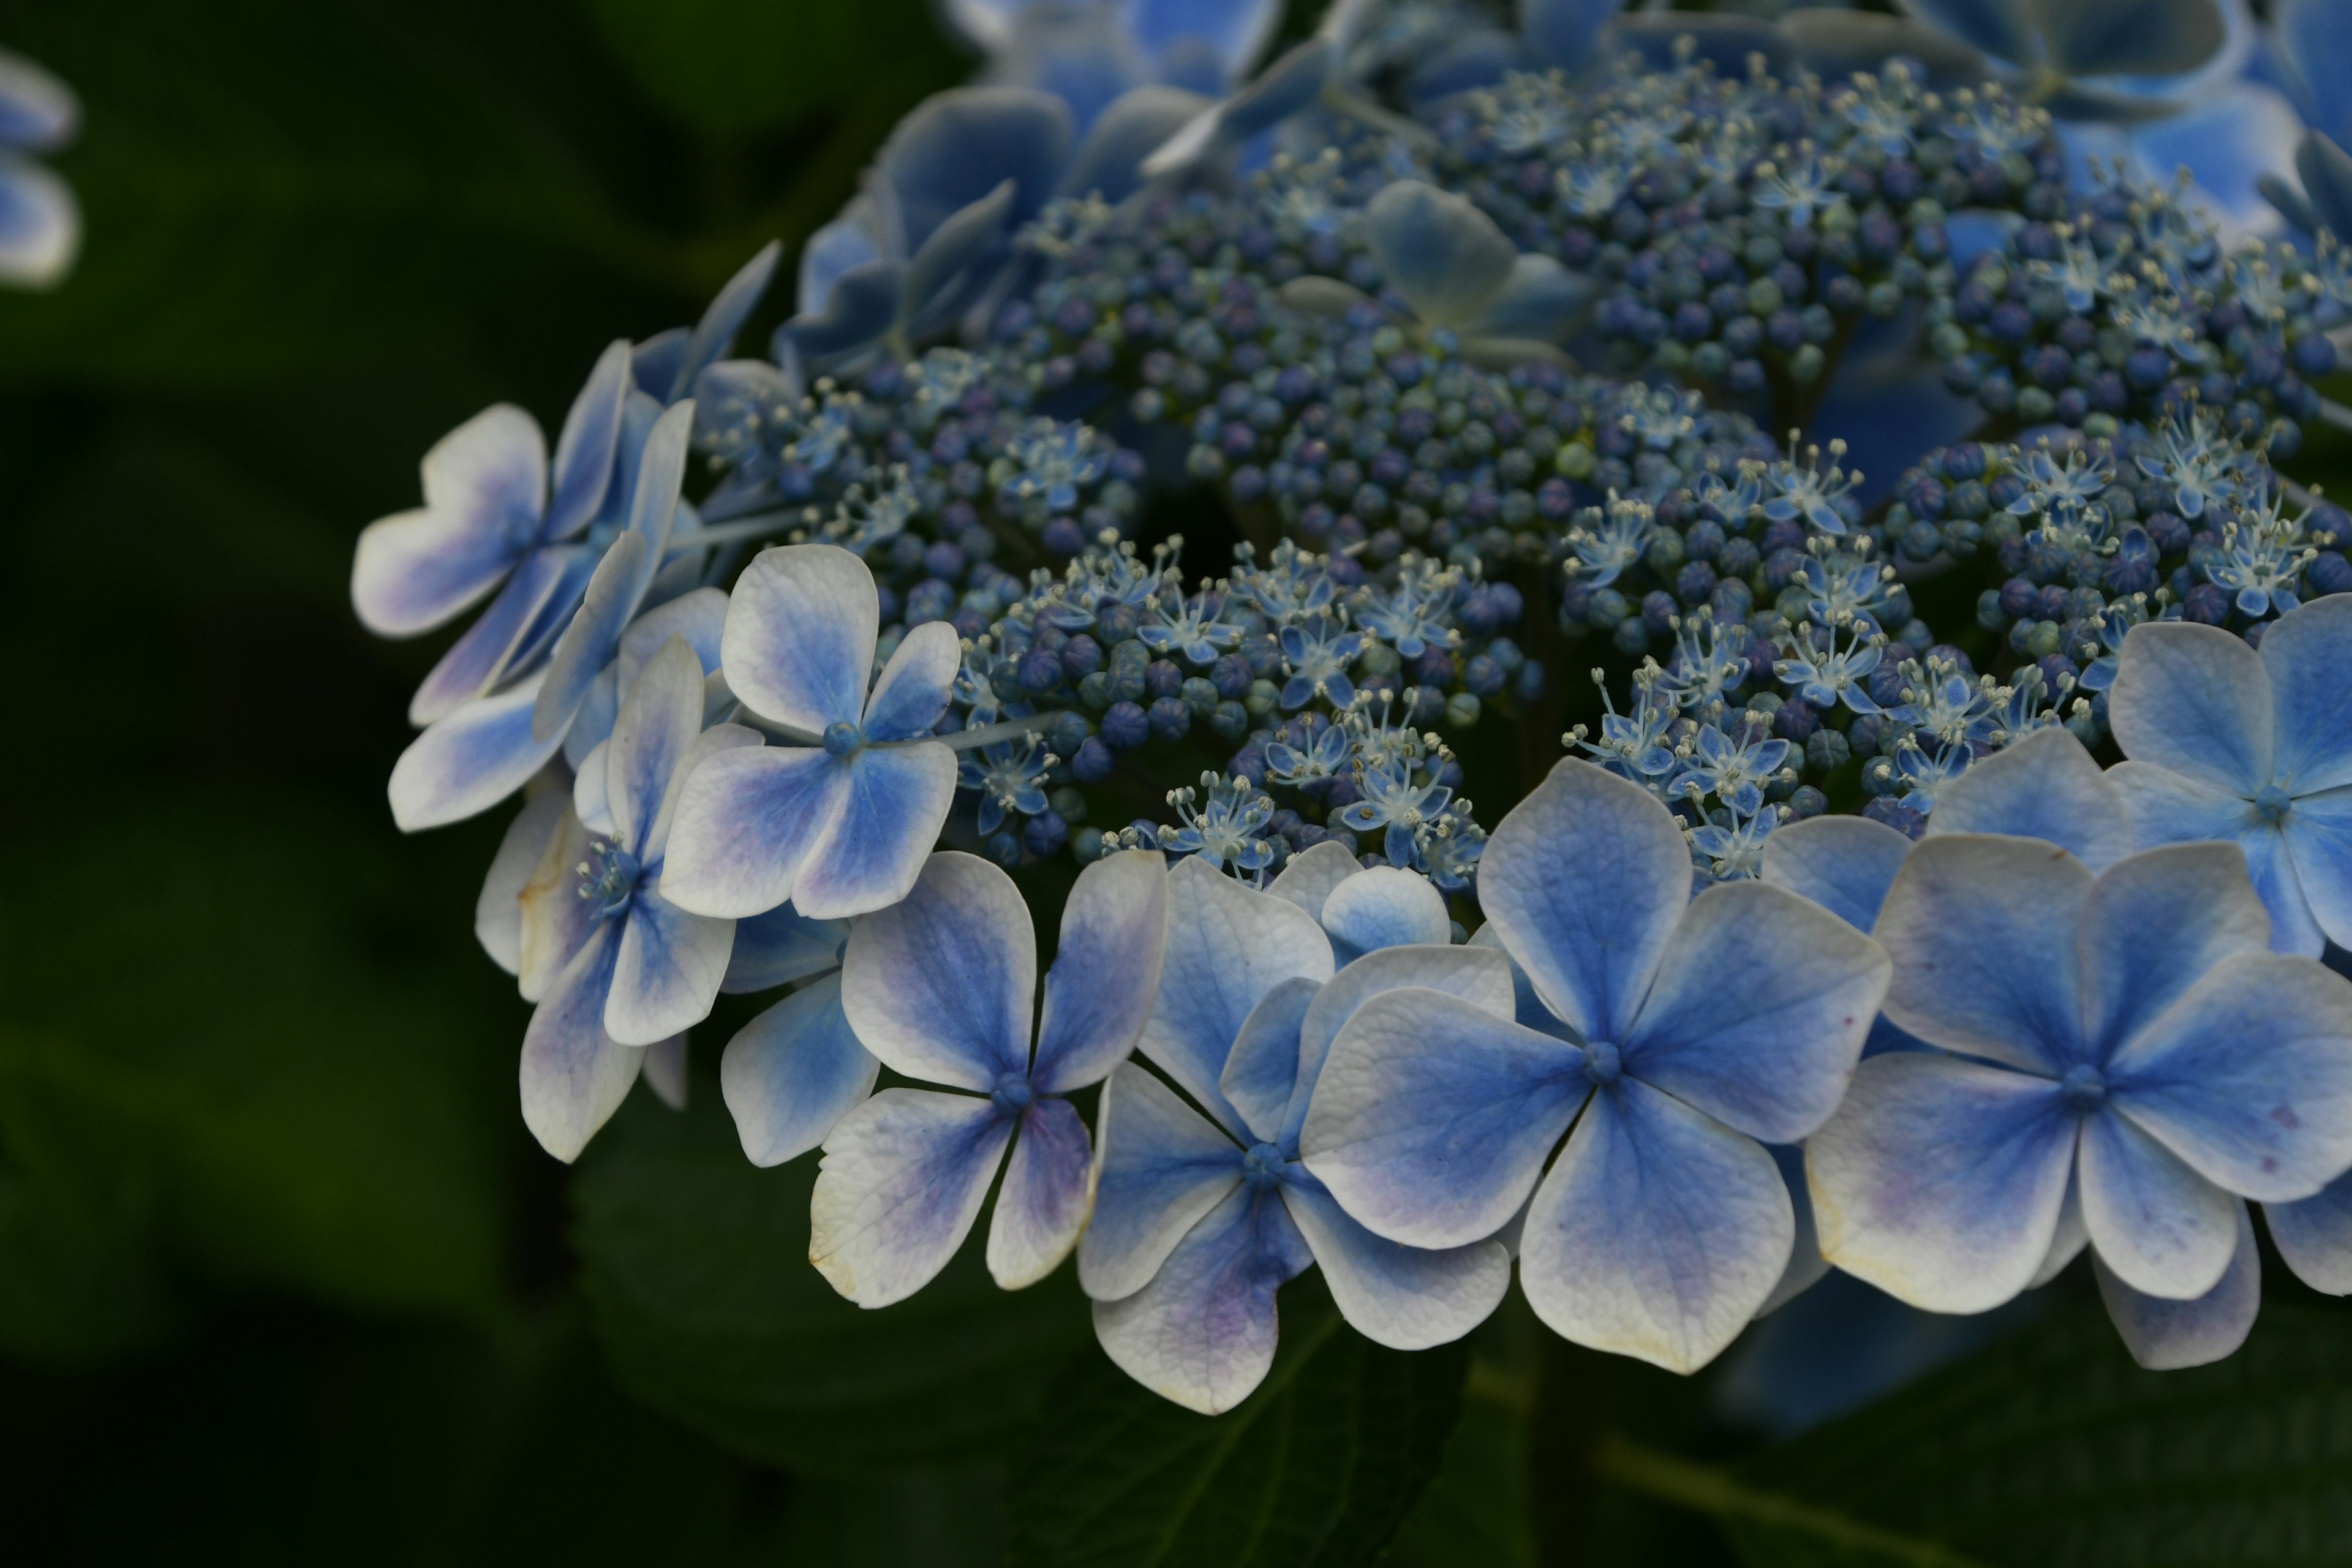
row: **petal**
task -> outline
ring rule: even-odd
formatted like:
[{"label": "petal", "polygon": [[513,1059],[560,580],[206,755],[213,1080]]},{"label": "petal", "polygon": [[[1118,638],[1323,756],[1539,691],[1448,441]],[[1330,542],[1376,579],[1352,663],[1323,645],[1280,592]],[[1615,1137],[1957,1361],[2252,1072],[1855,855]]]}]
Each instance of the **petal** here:
[{"label": "petal", "polygon": [[1498,948],[1444,945],[1412,945],[1385,949],[1348,966],[1316,993],[1299,1028],[1295,1080],[1279,1119],[1280,1131],[1274,1141],[1285,1149],[1295,1148],[1331,1043],[1365,1001],[1381,993],[1410,987],[1436,991],[1464,998],[1500,1018],[1516,1017],[1517,993],[1507,956]]},{"label": "petal", "polygon": [[2060,1210],[2057,1225],[2048,1251],[2026,1288],[2038,1289],[2055,1279],[2089,1244],[2089,1234],[2083,1216],[2080,1192],[2079,1165],[2068,1182],[2065,1200]]},{"label": "petal", "polygon": [[1219,1090],[1240,1113],[1251,1140],[1279,1143],[1285,1118],[1297,1086],[1301,1063],[1301,1026],[1317,996],[1328,984],[1295,977],[1277,985],[1264,997],[1244,1022],[1234,1041],[1219,1080]]},{"label": "petal", "polygon": [[1929,836],[1955,833],[2010,836],[2042,839],[2069,851],[2095,871],[2102,870],[2133,848],[2133,832],[2118,792],[2079,740],[2063,727],[2052,726],[1969,765],[1960,776],[1937,793],[1927,831]]},{"label": "petal", "polygon": [[648,1046],[707,1018],[726,971],[733,935],[734,921],[691,914],[667,902],[656,892],[641,889],[625,911],[604,1023],[607,1032],[623,1044]]},{"label": "petal", "polygon": [[2337,594],[2316,598],[2279,619],[2266,631],[2259,656],[2273,690],[2277,777],[2294,795],[2304,795],[2352,784],[2352,683],[2345,680],[2345,670],[2352,666],[2352,596]]},{"label": "petal", "polygon": [[1999,1305],[2023,1290],[2051,1249],[2074,1157],[2076,1119],[2064,1109],[2055,1084],[2040,1078],[1921,1051],[1874,1057],[1861,1065],[1839,1110],[1807,1142],[1807,1170],[1822,1253],[1833,1265],[1916,1307],[1940,1312],[1979,1312]]},{"label": "petal", "polygon": [[454,823],[485,811],[520,789],[550,761],[561,745],[561,733],[541,741],[532,737],[532,713],[540,685],[535,678],[504,693],[468,703],[434,722],[413,741],[395,763],[387,790],[394,822],[406,833]]},{"label": "petal", "polygon": [[1804,66],[1828,82],[1842,82],[1857,70],[1874,70],[1891,56],[1905,55],[1928,67],[1927,84],[1940,88],[1986,79],[1992,74],[1977,50],[1948,33],[1906,18],[1822,5],[1795,8],[1780,14],[1780,26],[1792,37]]},{"label": "petal", "polygon": [[2225,1272],[2234,1247],[2233,1199],[2134,1123],[2130,1117],[2110,1111],[2083,1118],[2080,1151],[2080,1192],[2084,1218],[2096,1258],[2136,1289],[2171,1300],[2190,1300],[2208,1292]]},{"label": "petal", "polygon": [[880,1063],[863,1047],[842,1012],[840,977],[833,973],[793,994],[757,1016],[729,1042],[720,1059],[720,1088],[748,1160],[761,1168],[780,1164],[820,1145],[842,1116],[871,1094]]},{"label": "petal", "polygon": [[2279,51],[2299,77],[2315,110],[2324,110],[2315,123],[2321,131],[2339,135],[2352,121],[2352,10],[2336,0],[2284,0],[2270,9]]},{"label": "petal", "polygon": [[734,946],[722,992],[736,994],[763,991],[838,968],[852,927],[847,921],[811,921],[786,903],[760,915],[738,920]]},{"label": "petal", "polygon": [[840,1294],[867,1309],[888,1305],[918,1292],[944,1268],[971,1228],[1013,1131],[1014,1121],[985,1099],[909,1089],[890,1089],[864,1100],[842,1117],[826,1139],[812,1200],[810,1260]]},{"label": "petal", "polygon": [[649,547],[641,534],[624,532],[596,563],[579,605],[557,639],[539,685],[539,703],[533,718],[533,735],[559,739],[587,698],[589,689],[615,654],[622,635],[641,603],[657,563],[649,559]]},{"label": "petal", "polygon": [[946,621],[929,622],[909,630],[886,665],[866,701],[862,722],[869,741],[884,742],[927,737],[946,710],[951,683],[961,666],[961,645],[952,626]]},{"label": "petal", "polygon": [[2124,1282],[2095,1253],[2094,1267],[2103,1301],[2137,1363],[2150,1370],[2167,1371],[2208,1364],[2231,1355],[2243,1343],[2259,1312],[2261,1270],[2258,1247],[2243,1202],[2234,1205],[2236,1241],[2231,1262],[2218,1283],[2204,1295],[2188,1301],[2141,1294]]},{"label": "petal", "polygon": [[546,481],[547,458],[541,429],[527,411],[501,403],[483,411],[437,441],[422,460],[425,508],[379,521],[362,532],[354,560],[352,593],[362,622],[382,636],[412,636],[446,622],[496,586],[537,531]]},{"label": "petal", "polygon": [[2270,953],[2228,956],[2213,965],[2178,1002],[2128,1040],[2106,1067],[2111,1103],[2213,1183],[2241,1195],[2273,1202],[2308,1197],[2352,1165],[2352,984],[2311,959]]},{"label": "petal", "polygon": [[2211,0],[2065,0],[2036,8],[2036,18],[2054,67],[2069,76],[2138,75],[2161,77],[2193,70],[2221,47],[2226,31],[2220,6]]},{"label": "petal", "polygon": [[1995,58],[2014,65],[2029,64],[2039,58],[2040,50],[2023,0],[1896,0],[1900,9]]},{"label": "petal", "polygon": [[532,1002],[540,1001],[573,956],[601,927],[594,903],[581,895],[580,869],[593,837],[572,811],[562,812],[519,897],[518,979],[521,998]]},{"label": "petal", "polygon": [[673,636],[625,690],[611,740],[604,746],[608,808],[625,846],[646,859],[654,855],[653,830],[678,765],[702,729],[703,672],[697,657],[682,637]]},{"label": "petal", "polygon": [[[2352,947],[2352,784],[2295,798],[2282,826],[2286,858],[2292,861],[2293,880],[2309,910],[2308,919],[2339,946]],[[2307,944],[2294,950],[2309,952]]]},{"label": "petal", "polygon": [[1621,8],[1622,0],[1517,0],[1518,29],[1543,63],[1574,73],[1591,58],[1603,27]]},{"label": "petal", "polygon": [[1090,1180],[1091,1151],[1083,1120],[1067,1100],[1048,1096],[1036,1100],[1021,1115],[1019,1134],[995,1205],[986,1245],[986,1261],[997,1285],[1007,1289],[1022,1289],[1045,1279],[1072,1250],[1086,1222],[1092,1196]]},{"label": "petal", "polygon": [[634,685],[646,662],[675,636],[682,637],[697,657],[699,672],[706,675],[720,668],[723,629],[729,601],[728,594],[718,588],[698,588],[647,610],[629,625],[620,640],[614,662],[618,689],[625,692]]},{"label": "petal", "polygon": [[1861,816],[1824,815],[1776,828],[1763,842],[1761,879],[1805,897],[1863,932],[1874,927],[1884,900],[1913,843],[1905,833]]},{"label": "petal", "polygon": [[900,315],[909,331],[926,331],[963,308],[971,295],[957,284],[992,259],[1001,260],[1007,222],[1017,194],[1016,182],[1005,178],[986,194],[949,216],[923,242],[907,264],[900,285]]},{"label": "petal", "polygon": [[2076,940],[2084,1011],[2084,1036],[2095,1062],[2105,1062],[2133,1035],[2180,997],[2220,960],[2233,953],[2268,952],[2272,923],[2247,874],[2244,857],[2233,844],[2171,845],[2128,857],[2100,876],[2084,904]]},{"label": "petal", "polygon": [[674,1111],[683,1111],[687,1107],[689,1083],[688,1040],[684,1033],[659,1041],[646,1048],[640,1074],[658,1100]]},{"label": "petal", "polygon": [[551,620],[570,618],[593,575],[599,557],[584,545],[536,549],[523,555],[488,607],[452,644],[420,684],[410,703],[409,721],[422,727],[495,688],[515,668],[525,667],[540,649],[532,646]]},{"label": "petal", "polygon": [[2075,938],[2079,911],[2095,879],[2080,861],[2040,840],[1991,836],[1953,835],[1921,841],[1891,888],[1874,934],[1893,962],[1893,976],[1883,1007],[1894,1023],[1930,1044],[2054,1076],[2083,1057]]},{"label": "petal", "polygon": [[1168,935],[1160,984],[1137,1047],[1231,1131],[1239,1133],[1244,1122],[1217,1088],[1229,1052],[1252,1010],[1277,984],[1295,976],[1320,982],[1334,973],[1329,943],[1321,928],[1293,902],[1244,888],[1195,856],[1178,861],[1168,873]]},{"label": "petal", "polygon": [[77,135],[82,121],[79,100],[68,86],[40,65],[7,51],[0,51],[0,142],[42,151],[64,145]]},{"label": "petal", "polygon": [[1178,42],[1200,41],[1212,47],[1229,81],[1244,74],[1262,54],[1281,22],[1284,8],[1279,0],[1139,0],[1129,9],[1128,25],[1135,38],[1149,55],[1157,56]]},{"label": "petal", "polygon": [[33,289],[46,288],[60,280],[72,267],[79,248],[82,227],[79,205],[70,185],[47,168],[20,157],[0,153],[0,282]]},{"label": "petal", "polygon": [[1463,323],[1464,333],[1480,338],[1556,343],[1568,338],[1591,308],[1598,290],[1591,279],[1569,269],[1548,255],[1518,254],[1499,291],[1487,300],[1472,319]]},{"label": "petal", "polygon": [[1325,902],[1341,883],[1363,873],[1365,869],[1347,848],[1328,839],[1291,857],[1265,891],[1291,901],[1319,921]]},{"label": "petal", "polygon": [[1320,922],[1331,940],[1338,961],[1344,964],[1375,950],[1405,944],[1444,945],[1452,941],[1452,924],[1444,896],[1421,874],[1391,866],[1361,870],[1332,889],[1320,912]]},{"label": "petal", "polygon": [[667,865],[667,847],[686,784],[709,757],[729,752],[759,750],[762,742],[759,732],[736,724],[719,724],[691,737],[671,773],[639,856],[647,874],[658,883]]},{"label": "petal", "polygon": [[520,900],[563,819],[568,800],[562,789],[549,788],[530,796],[508,826],[478,897],[475,923],[477,938],[495,963],[511,975],[521,973],[522,914]]},{"label": "petal", "polygon": [[1093,1312],[1097,1340],[1114,1363],[1146,1387],[1187,1408],[1213,1415],[1234,1407],[1259,1385],[1272,1363],[1276,1337],[1276,1290],[1313,1260],[1283,1205],[1271,1194],[1243,1187],[1232,1193],[1187,1233],[1147,1286],[1117,1300],[1097,1300]]},{"label": "petal", "polygon": [[2190,198],[2235,233],[2276,228],[2279,220],[2259,187],[2262,178],[2290,168],[2304,125],[2285,95],[2264,84],[2241,79],[2223,82],[2173,113],[2133,126],[2127,136],[2133,161],[2150,181],[2168,183],[2180,167],[2189,169],[2192,182]]},{"label": "petal", "polygon": [[2265,1205],[2265,1215],[2271,1236],[2284,1261],[2302,1282],[2323,1293],[2337,1296],[2352,1294],[2352,1174],[2336,1179],[2315,1196],[2294,1202]]},{"label": "petal", "polygon": [[1150,1014],[1160,984],[1168,921],[1168,882],[1164,858],[1157,851],[1134,849],[1101,857],[1081,872],[1064,906],[1058,950],[1045,982],[1045,1005],[1030,1075],[1040,1092],[1062,1094],[1099,1080],[1128,1055]]},{"label": "petal", "polygon": [[1788,1264],[1755,1315],[1761,1319],[1814,1286],[1832,1270],[1828,1262],[1822,1255],[1804,1169],[1802,1146],[1779,1145],[1768,1148],[1789,1196],[1793,1220],[1792,1242]]},{"label": "petal", "polygon": [[1108,106],[1087,132],[1069,167],[1064,171],[1057,188],[1065,195],[1096,195],[1116,205],[1141,185],[1141,163],[1192,120],[1212,107],[1212,100],[1199,93],[1167,85],[1144,84],[1123,93]]},{"label": "petal", "polygon": [[556,445],[551,475],[552,492],[541,536],[547,540],[564,540],[578,534],[604,506],[616,464],[624,412],[630,385],[631,351],[627,340],[615,340],[603,352],[569,411]]},{"label": "petal", "polygon": [[2250,814],[2249,796],[2218,790],[2183,774],[2148,762],[2126,761],[2106,771],[2131,822],[2135,845],[2143,849],[2168,843],[2237,837]]},{"label": "petal", "polygon": [[703,369],[726,356],[743,323],[761,300],[772,280],[782,254],[781,241],[771,240],[742,266],[718,292],[701,315],[662,399],[671,405],[687,396]]},{"label": "petal", "polygon": [[1479,862],[1479,900],[1510,956],[1527,972],[1547,1007],[1589,1039],[1620,1039],[1638,1007],[1690,896],[1690,856],[1671,814],[1644,790],[1589,763],[1570,758],[1557,764],[1543,784],[1510,811],[1492,833]]},{"label": "petal", "polygon": [[919,743],[902,747],[867,748],[849,759],[843,806],[797,872],[792,895],[796,906],[814,918],[842,918],[868,912],[901,900],[914,885],[942,829],[956,792],[957,766],[954,752],[940,743]]},{"label": "petal", "polygon": [[802,315],[822,310],[832,298],[836,281],[854,268],[888,260],[890,256],[877,237],[881,218],[871,197],[862,193],[845,205],[841,215],[817,230],[803,247],[796,283],[796,309]]},{"label": "petal", "polygon": [[1753,1318],[1786,1269],[1794,1236],[1792,1205],[1773,1159],[1761,1145],[1671,1097],[1627,1077],[1597,1092],[1529,1210],[1520,1250],[1522,1285],[1530,1305],[1547,1324],[1572,1342],[1687,1373],[1713,1360]]},{"label": "petal", "polygon": [[525,1034],[520,1064],[521,1110],[526,1125],[549,1154],[570,1163],[622,1102],[641,1070],[644,1050],[618,1044],[604,1031],[603,1020],[617,946],[608,928],[599,931],[573,956],[536,1008]]},{"label": "petal", "polygon": [[811,308],[803,292],[803,310],[777,331],[771,347],[790,366],[805,361],[819,363],[845,359],[874,346],[898,323],[907,265],[900,259],[874,259],[847,268],[834,279],[817,308]]},{"label": "petal", "polygon": [[1054,191],[1055,177],[1069,160],[1074,132],[1070,109],[1049,93],[1018,87],[986,86],[952,89],[934,94],[899,122],[877,159],[877,172],[887,181],[900,216],[905,244],[911,254],[954,213],[987,195],[1004,178],[1015,179],[1018,195],[1012,215],[1016,223],[1034,216]]},{"label": "petal", "polygon": [[612,816],[610,794],[611,772],[609,762],[611,749],[608,739],[591,747],[581,759],[580,769],[573,778],[572,799],[574,813],[592,834],[601,837],[619,837],[621,829]]},{"label": "petal", "polygon": [[1757,880],[1716,885],[1693,901],[1672,938],[1650,993],[1621,1048],[1623,1071],[1753,1138],[1792,1143],[1812,1131],[1837,1106],[1887,988],[1890,961],[1874,941],[1797,895]]},{"label": "petal", "polygon": [[2249,798],[2273,776],[2273,689],[2262,659],[2242,638],[2221,628],[2185,622],[2144,623],[2132,628],[2125,639],[2109,700],[2109,718],[2116,741],[2128,758],[2161,766],[2212,789]]},{"label": "petal", "polygon": [[1426,1247],[1451,1247],[1492,1236],[1519,1209],[1589,1089],[1580,1053],[1557,1039],[1526,1029],[1458,997],[1422,989],[1403,989],[1377,995],[1359,1008],[1332,1044],[1303,1125],[1299,1144],[1305,1163],[1355,1219],[1392,1240]]},{"label": "petal", "polygon": [[896,1073],[987,1093],[1003,1075],[1026,1069],[1035,974],[1034,940],[1027,907],[1009,876],[985,859],[956,851],[931,855],[906,900],[867,916],[852,932],[843,962],[844,1009],[864,1045]]},{"label": "petal", "polygon": [[1395,1350],[1420,1350],[1460,1339],[1491,1315],[1508,1289],[1511,1268],[1509,1252],[1491,1239],[1440,1251],[1407,1247],[1381,1238],[1349,1218],[1319,1183],[1308,1177],[1286,1181],[1279,1189],[1286,1210],[1314,1255],[1343,1317],[1369,1339]]},{"label": "petal", "polygon": [[731,689],[758,714],[819,737],[834,722],[858,723],[864,713],[878,626],[878,603],[870,570],[856,554],[830,543],[772,547],[755,557],[733,589],[722,642],[722,660]]},{"label": "petal", "polygon": [[703,760],[683,784],[665,852],[660,890],[671,901],[697,912],[730,918],[762,913],[786,901],[805,858],[844,810],[850,792],[849,771],[820,748],[764,746],[727,751]]},{"label": "petal", "polygon": [[1099,1110],[1094,1210],[1079,1245],[1078,1278],[1085,1293],[1097,1300],[1117,1300],[1144,1288],[1189,1230],[1242,1182],[1241,1149],[1141,1065],[1128,1062],[1115,1069],[1105,1089]]},{"label": "petal", "polygon": [[1364,211],[1364,234],[1385,277],[1426,324],[1454,327],[1473,321],[1510,279],[1518,252],[1496,223],[1470,201],[1419,181],[1391,183],[1373,197]]}]

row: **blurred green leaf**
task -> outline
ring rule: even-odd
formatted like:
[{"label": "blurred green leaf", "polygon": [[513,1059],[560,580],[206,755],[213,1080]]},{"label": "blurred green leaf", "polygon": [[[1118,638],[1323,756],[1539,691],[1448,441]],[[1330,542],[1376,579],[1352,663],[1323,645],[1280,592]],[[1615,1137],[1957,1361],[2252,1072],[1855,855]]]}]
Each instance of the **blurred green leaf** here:
[{"label": "blurred green leaf", "polygon": [[1200,1416],[1150,1393],[1098,1354],[1073,1364],[1050,1391],[1037,1436],[1024,1446],[1010,1500],[1010,1562],[1026,1568],[1148,1568],[1198,1564],[1218,1568],[1342,1568],[1376,1562],[1438,1467],[1458,1415],[1468,1352],[1458,1343],[1412,1354],[1374,1346],[1343,1323],[1316,1273],[1286,1288],[1278,1356],[1261,1388],[1223,1417]]},{"label": "blurred green leaf", "polygon": [[[866,1472],[912,1465],[1004,1460],[1012,1436],[1038,1408],[1046,1376],[1091,1341],[1087,1311],[1067,1270],[1023,1292],[1001,1291],[985,1272],[978,1231],[938,1280],[909,1300],[869,1312],[841,1299],[806,1260],[814,1155],[767,1171],[750,1165],[707,1075],[682,1116],[636,1096],[591,1145],[574,1184],[575,1241],[593,1322],[618,1379],[635,1394],[739,1452],[807,1472]],[[705,1035],[696,1047],[710,1053],[719,1042]]]},{"label": "blurred green leaf", "polygon": [[1485,1331],[1472,1340],[1474,1352],[1458,1425],[1447,1443],[1438,1468],[1382,1562],[1386,1568],[1535,1568],[1538,1551],[1530,1503],[1531,1396],[1523,1374],[1486,1359],[1478,1347]]}]

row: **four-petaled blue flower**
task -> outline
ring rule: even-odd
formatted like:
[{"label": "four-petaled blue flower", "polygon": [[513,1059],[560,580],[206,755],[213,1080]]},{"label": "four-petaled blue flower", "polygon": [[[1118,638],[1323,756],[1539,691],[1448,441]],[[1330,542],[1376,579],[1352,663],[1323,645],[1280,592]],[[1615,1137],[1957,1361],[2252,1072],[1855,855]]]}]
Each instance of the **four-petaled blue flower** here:
[{"label": "four-petaled blue flower", "polygon": [[1310,621],[1283,626],[1278,638],[1287,677],[1278,697],[1285,709],[1302,708],[1320,695],[1337,710],[1345,710],[1353,703],[1355,689],[1349,670],[1364,647],[1362,635],[1346,629],[1343,620],[1326,615]]}]

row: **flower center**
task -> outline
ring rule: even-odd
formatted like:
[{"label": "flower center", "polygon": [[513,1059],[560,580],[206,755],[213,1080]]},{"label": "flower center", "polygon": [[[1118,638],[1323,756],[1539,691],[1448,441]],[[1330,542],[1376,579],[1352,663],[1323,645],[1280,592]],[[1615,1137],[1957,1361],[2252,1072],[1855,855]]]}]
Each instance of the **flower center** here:
[{"label": "flower center", "polygon": [[587,858],[574,868],[580,880],[578,896],[595,904],[594,917],[601,921],[617,917],[627,909],[642,870],[637,859],[627,851],[606,840],[592,842]]},{"label": "flower center", "polygon": [[1001,1075],[991,1095],[992,1101],[999,1110],[1008,1115],[1017,1115],[1024,1111],[1035,1100],[1035,1091],[1025,1072],[1016,1069]]},{"label": "flower center", "polygon": [[1604,1086],[1614,1081],[1621,1076],[1622,1068],[1619,1050],[1612,1042],[1595,1041],[1583,1047],[1583,1071],[1589,1081],[1596,1086]]},{"label": "flower center", "polygon": [[2263,820],[2274,826],[2282,824],[2292,807],[2292,798],[2285,790],[2276,784],[2263,785],[2254,797],[2253,804],[2256,814]]},{"label": "flower center", "polygon": [[2098,1068],[2088,1064],[2079,1064],[2070,1068],[2062,1079],[2060,1087],[2062,1098],[2069,1107],[2078,1111],[2087,1111],[2098,1108],[2105,1100],[2106,1089],[2103,1075]]},{"label": "flower center", "polygon": [[1276,1185],[1287,1163],[1272,1143],[1259,1142],[1246,1151],[1243,1160],[1244,1177],[1246,1184],[1254,1189],[1264,1191]]},{"label": "flower center", "polygon": [[829,754],[836,758],[846,758],[863,748],[866,742],[861,728],[857,724],[842,720],[828,726],[823,733],[823,745]]}]

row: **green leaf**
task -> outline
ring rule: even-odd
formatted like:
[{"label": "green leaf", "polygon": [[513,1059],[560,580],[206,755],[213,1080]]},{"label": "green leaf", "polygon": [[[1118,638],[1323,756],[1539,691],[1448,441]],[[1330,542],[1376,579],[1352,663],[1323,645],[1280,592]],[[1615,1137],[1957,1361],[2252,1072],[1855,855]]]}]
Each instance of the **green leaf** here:
[{"label": "green leaf", "polygon": [[[636,1096],[591,1145],[574,1184],[575,1240],[594,1324],[617,1378],[636,1395],[739,1452],[799,1470],[836,1473],[1006,1458],[1011,1438],[1036,1411],[1047,1376],[1076,1352],[1093,1353],[1086,1310],[1068,1270],[1023,1292],[1001,1291],[986,1273],[978,1230],[945,1272],[912,1300],[870,1311],[842,1300],[806,1260],[815,1155],[764,1171],[747,1162],[713,1083],[702,1079],[684,1116]],[[696,1043],[706,1053],[717,1045],[715,1031]]]},{"label": "green leaf", "polygon": [[1481,1342],[1487,1330],[1472,1339],[1474,1352],[1459,1423],[1447,1444],[1439,1468],[1402,1527],[1384,1563],[1385,1568],[1452,1568],[1460,1563],[1483,1568],[1535,1568],[1538,1552],[1530,1495],[1532,1402],[1524,1377],[1516,1370],[1487,1358]]},{"label": "green leaf", "polygon": [[1201,1416],[1151,1394],[1098,1355],[1066,1372],[1046,1400],[1046,1415],[1013,1479],[1009,1560],[1022,1568],[1156,1568],[1197,1564],[1225,1568],[1346,1568],[1376,1561],[1437,1468],[1458,1415],[1468,1352],[1459,1343],[1413,1354],[1376,1347],[1346,1326],[1313,1273],[1284,1291],[1280,1350],[1265,1382],[1247,1401],[1220,1417]]},{"label": "green leaf", "polygon": [[1597,1468],[1615,1482],[1713,1514],[1750,1563],[1847,1563],[1858,1568],[2021,1568],[2048,1563],[2168,1564],[2183,1568],[2352,1563],[2352,1320],[2343,1310],[2292,1301],[2271,1303],[2243,1350],[2212,1366],[2165,1373],[2134,1366],[2101,1311],[2072,1308],[1858,1414],[1765,1453],[1727,1473],[1613,1440],[1601,1448]]}]

